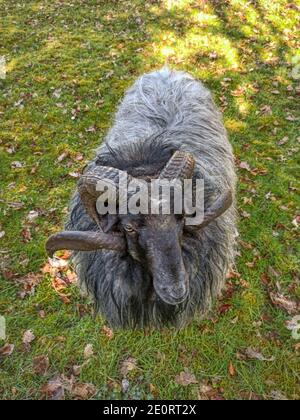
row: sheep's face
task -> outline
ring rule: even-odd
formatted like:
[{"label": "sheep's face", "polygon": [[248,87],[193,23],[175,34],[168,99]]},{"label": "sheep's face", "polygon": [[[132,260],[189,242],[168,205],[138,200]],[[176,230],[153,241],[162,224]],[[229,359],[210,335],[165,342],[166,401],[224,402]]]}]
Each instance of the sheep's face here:
[{"label": "sheep's face", "polygon": [[[87,171],[80,179],[78,183],[78,190],[81,200],[86,212],[95,223],[95,228],[90,231],[61,232],[50,237],[47,242],[46,248],[50,257],[57,249],[67,249],[85,251],[108,249],[128,255],[135,261],[140,264],[143,270],[152,277],[154,289],[159,297],[166,303],[175,305],[184,301],[188,295],[189,291],[188,277],[182,254],[182,246],[183,230],[199,230],[218,217],[232,205],[232,190],[223,191],[216,200],[205,212],[203,221],[197,226],[184,226],[185,216],[155,214],[145,215],[122,215],[120,210],[117,215],[109,214],[102,216],[96,204],[98,200],[106,202],[102,192],[98,188],[98,182],[104,179],[118,188],[120,193],[124,192],[119,181],[121,171],[115,168],[103,166],[96,166],[93,170]],[[195,161],[189,153],[177,151],[172,157],[160,173],[158,179],[179,180],[192,179]]]},{"label": "sheep's face", "polygon": [[188,282],[188,276],[183,261],[181,244],[182,240],[184,224],[183,218],[173,215],[159,215],[145,216],[141,215],[139,216],[122,216],[119,225],[126,239],[128,253],[135,261],[139,262],[151,277],[153,281],[153,285],[156,293],[165,303],[172,304],[178,304],[185,300],[188,294],[189,287]]}]

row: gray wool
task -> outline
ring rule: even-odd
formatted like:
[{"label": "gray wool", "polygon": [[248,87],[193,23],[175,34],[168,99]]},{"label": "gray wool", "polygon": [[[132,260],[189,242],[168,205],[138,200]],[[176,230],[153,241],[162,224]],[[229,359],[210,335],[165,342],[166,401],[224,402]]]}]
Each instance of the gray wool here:
[{"label": "gray wool", "polygon": [[[102,144],[97,151],[96,157],[88,164],[87,171],[96,165],[98,160],[109,161],[112,150],[119,155],[120,160],[136,162],[147,157],[155,138],[155,149],[168,147],[192,153],[196,161],[195,176],[205,180],[205,208],[216,199],[219,194],[229,187],[235,195],[236,180],[232,150],[219,112],[216,108],[209,90],[187,73],[164,69],[141,76],[126,93],[118,108],[113,125]],[[171,325],[182,327],[197,314],[204,315],[224,285],[226,273],[235,260],[236,214],[234,204],[220,217],[202,229],[194,237],[184,236],[182,250],[185,264],[188,268],[190,284],[190,295],[186,302],[177,306],[169,305],[161,301],[154,291],[142,286],[150,281],[141,267],[128,256],[123,256],[111,251],[74,252],[74,262],[81,286],[92,296],[97,308],[113,327],[141,327],[150,326],[159,327]],[[71,203],[67,230],[97,230],[96,226],[86,213],[76,192]]]}]

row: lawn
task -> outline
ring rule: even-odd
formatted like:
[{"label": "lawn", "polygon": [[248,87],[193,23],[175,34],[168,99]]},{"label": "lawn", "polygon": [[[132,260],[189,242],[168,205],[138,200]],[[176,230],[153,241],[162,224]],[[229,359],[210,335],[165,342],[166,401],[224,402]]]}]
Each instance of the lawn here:
[{"label": "lawn", "polygon": [[[299,343],[290,328],[300,310],[299,247],[299,216],[300,78],[300,3],[280,0],[117,1],[83,0],[1,0],[0,55],[6,58],[6,78],[3,71],[0,80],[0,314],[6,321],[6,340],[0,338],[0,399],[87,398],[196,399],[300,399]],[[183,330],[143,331],[111,331],[100,316],[94,317],[91,303],[79,294],[65,252],[50,266],[44,250],[45,239],[51,234],[61,229],[69,200],[81,170],[99,145],[111,123],[117,105],[126,90],[140,74],[159,68],[166,63],[172,68],[186,70],[209,86],[224,116],[224,121],[235,153],[238,178],[239,252],[235,268],[230,274],[223,296],[205,320],[196,320]]]}]

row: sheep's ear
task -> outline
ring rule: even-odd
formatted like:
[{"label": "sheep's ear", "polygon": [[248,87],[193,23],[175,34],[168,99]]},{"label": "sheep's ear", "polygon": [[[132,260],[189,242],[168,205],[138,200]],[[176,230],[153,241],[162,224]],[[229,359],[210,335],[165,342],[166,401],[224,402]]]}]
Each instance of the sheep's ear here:
[{"label": "sheep's ear", "polygon": [[119,221],[118,215],[114,215],[108,214],[106,216],[102,216],[100,223],[103,231],[104,233],[108,233],[110,231],[116,226]]}]

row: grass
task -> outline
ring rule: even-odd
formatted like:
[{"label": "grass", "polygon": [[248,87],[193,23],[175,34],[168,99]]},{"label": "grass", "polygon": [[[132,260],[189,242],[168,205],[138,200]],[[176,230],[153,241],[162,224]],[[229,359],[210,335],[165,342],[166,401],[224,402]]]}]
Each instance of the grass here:
[{"label": "grass", "polygon": [[[83,350],[88,343],[93,345],[94,355],[82,368],[77,382],[94,384],[97,390],[94,398],[139,398],[194,399],[203,394],[203,384],[213,388],[207,397],[233,399],[268,399],[282,396],[299,399],[299,347],[285,324],[293,317],[271,302],[268,291],[278,291],[293,301],[300,298],[299,273],[299,245],[295,218],[299,212],[299,94],[299,81],[291,76],[293,57],[300,57],[299,1],[288,3],[282,0],[174,1],[118,1],[84,0],[62,1],[1,0],[0,54],[6,58],[7,77],[0,80],[0,166],[1,170],[0,201],[0,231],[6,234],[1,238],[0,313],[7,321],[7,340],[0,342],[0,347],[8,342],[16,345],[13,354],[0,360],[0,395],[2,399],[37,399],[42,397],[40,388],[58,374],[70,377],[70,367],[83,364]],[[112,340],[103,332],[104,319],[91,317],[92,308],[73,285],[69,287],[70,303],[64,303],[51,285],[49,273],[44,275],[34,294],[21,299],[18,294],[19,287],[14,280],[32,273],[36,276],[47,261],[43,245],[48,235],[60,229],[68,201],[77,181],[70,174],[78,172],[91,157],[111,123],[115,109],[125,90],[140,74],[161,67],[166,62],[173,68],[186,70],[204,82],[212,91],[218,105],[223,111],[225,124],[235,151],[239,179],[238,206],[241,217],[239,226],[241,243],[237,266],[240,276],[229,280],[234,291],[217,304],[207,320],[193,322],[182,331],[115,331]],[[129,390],[122,393],[120,366],[127,357],[135,358],[137,367],[128,374]],[[33,359],[41,355],[49,356],[50,366],[45,376],[33,373]],[[239,354],[249,347],[257,349],[266,357],[275,357],[273,362],[243,359]],[[174,378],[185,369],[194,375],[199,384],[179,385]],[[22,334],[30,328],[36,337],[29,350],[22,345]],[[29,224],[27,218],[29,211],[38,211],[39,216]],[[64,152],[68,155],[60,162],[56,161]],[[251,170],[243,169],[245,161]]]}]

